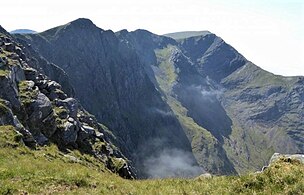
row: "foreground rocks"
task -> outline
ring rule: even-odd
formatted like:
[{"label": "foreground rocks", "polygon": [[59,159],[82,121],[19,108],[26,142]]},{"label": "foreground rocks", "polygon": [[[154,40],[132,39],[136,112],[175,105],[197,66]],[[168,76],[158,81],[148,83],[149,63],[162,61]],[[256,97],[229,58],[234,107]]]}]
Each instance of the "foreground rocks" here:
[{"label": "foreground rocks", "polygon": [[274,153],[270,160],[269,164],[271,164],[277,161],[282,158],[284,158],[288,160],[297,160],[303,164],[304,164],[304,154],[284,154]]},{"label": "foreground rocks", "polygon": [[283,159],[288,162],[291,162],[295,160],[301,163],[302,164],[304,164],[304,154],[286,154],[274,153],[271,158],[270,157],[269,164],[267,166],[263,166],[262,170],[255,173],[260,173],[264,171],[270,166],[276,162],[281,160]]}]

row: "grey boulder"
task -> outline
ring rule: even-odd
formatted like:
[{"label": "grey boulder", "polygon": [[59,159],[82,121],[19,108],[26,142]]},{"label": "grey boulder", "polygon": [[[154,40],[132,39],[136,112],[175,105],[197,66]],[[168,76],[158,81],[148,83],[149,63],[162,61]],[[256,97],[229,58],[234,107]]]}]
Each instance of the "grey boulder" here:
[{"label": "grey boulder", "polygon": [[277,161],[282,158],[285,158],[293,160],[297,160],[303,164],[304,164],[304,154],[286,154],[274,153],[271,158],[269,162],[269,164],[271,164],[275,162],[276,161]]},{"label": "grey boulder", "polygon": [[39,134],[41,131],[46,137],[50,137],[55,133],[56,129],[55,119],[54,114],[50,100],[42,93],[39,93],[36,100],[33,101],[33,102],[27,110],[32,111],[28,118],[30,129],[34,135]]}]

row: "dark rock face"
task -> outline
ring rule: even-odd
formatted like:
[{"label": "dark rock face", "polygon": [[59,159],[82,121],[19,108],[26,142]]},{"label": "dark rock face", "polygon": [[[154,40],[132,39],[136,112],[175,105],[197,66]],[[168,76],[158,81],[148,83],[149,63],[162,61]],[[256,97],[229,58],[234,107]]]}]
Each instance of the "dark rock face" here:
[{"label": "dark rock face", "polygon": [[194,63],[200,73],[207,76],[216,81],[219,81],[229,75],[237,69],[245,64],[247,60],[233,48],[222,40],[221,38],[216,36],[215,34],[210,33],[203,36],[192,37],[185,39],[183,39],[179,42],[182,48],[185,55],[189,56]]},{"label": "dark rock face", "polygon": [[[304,98],[303,77],[283,77],[271,74],[255,66],[219,37],[209,32],[179,35],[175,32],[176,39],[156,35],[144,30],[129,32],[125,30],[115,33],[102,30],[86,19],[79,19],[66,25],[54,28],[37,35],[17,36],[24,45],[30,44],[47,60],[60,66],[37,65],[41,70],[61,84],[63,91],[73,93],[72,85],[75,89],[75,96],[86,109],[96,115],[97,119],[112,129],[116,137],[116,142],[130,159],[132,159],[143,177],[145,168],[142,164],[149,155],[154,156],[159,152],[168,149],[176,149],[186,151],[192,150],[197,163],[207,171],[213,174],[233,174],[259,168],[267,163],[273,152],[288,153],[303,153],[304,148],[303,121]],[[63,124],[60,132],[66,132],[66,138],[71,141],[86,137],[84,132],[91,132],[89,128],[74,128],[71,120]],[[59,112],[60,118],[67,120],[70,115],[78,123],[72,108],[62,101],[66,99],[61,93],[51,94],[45,91],[50,100],[59,99],[57,107],[65,107],[66,112]],[[79,121],[94,126],[87,117],[78,117]],[[44,82],[37,82],[40,91],[48,85]],[[47,64],[40,57],[37,64]],[[60,90],[54,83],[48,87]],[[70,77],[69,82],[62,70]]]},{"label": "dark rock face", "polygon": [[14,116],[13,112],[12,112],[10,107],[8,107],[10,104],[10,102],[0,99],[1,100],[0,107],[0,125],[11,125],[15,126],[19,133],[20,132],[22,134],[23,138],[22,138],[25,144],[31,147],[34,147],[37,143],[37,142],[29,131],[26,129],[24,127],[20,122],[16,116]]},{"label": "dark rock face", "polygon": [[27,119],[29,127],[32,131],[34,135],[36,131],[37,132],[41,132],[40,131],[42,128],[44,130],[42,132],[45,136],[50,137],[54,134],[56,130],[55,119],[53,110],[52,105],[50,101],[42,92],[37,95],[37,99],[36,99],[26,108],[28,116],[28,119]]},{"label": "dark rock face", "polygon": [[73,98],[67,98],[61,101],[57,101],[57,104],[60,105],[61,105],[67,108],[69,112],[69,116],[70,116],[75,119],[76,117],[77,119],[78,104],[77,100]]},{"label": "dark rock face", "polygon": [[[158,36],[146,31],[138,30],[137,31],[128,33],[117,33],[119,38],[131,43],[135,48],[145,66],[146,71],[150,74],[149,78],[161,92],[162,91],[168,104],[173,111],[171,115],[177,115],[180,123],[188,137],[189,141],[192,142],[192,148],[199,150],[206,150],[209,152],[194,152],[196,159],[203,168],[215,174],[230,174],[235,173],[232,163],[228,159],[223,149],[218,142],[208,143],[210,141],[199,139],[202,135],[197,135],[197,128],[191,128],[196,125],[204,127],[210,131],[216,137],[221,140],[221,136],[229,134],[229,130],[231,125],[231,121],[225,112],[217,98],[217,89],[204,77],[199,73],[193,64],[183,53],[179,48],[178,42],[170,38]],[[194,143],[193,137],[198,136],[196,142],[201,142],[200,144]],[[188,109],[186,114],[179,109]],[[202,92],[209,93],[205,96]],[[171,74],[175,74],[173,77]],[[220,119],[221,123],[218,122]]]},{"label": "dark rock face", "polygon": [[[74,90],[70,83],[70,81],[66,73],[61,68],[56,65],[52,63],[50,63],[46,60],[38,53],[32,48],[30,44],[29,44],[23,40],[17,37],[17,41],[23,46],[23,52],[24,57],[25,55],[29,56],[28,60],[31,65],[34,69],[47,76],[54,81],[58,82],[61,86],[63,91],[69,96],[74,96]],[[41,75],[35,73],[35,71],[31,73],[28,74],[32,74],[32,76],[31,80],[35,80],[40,78],[38,77],[41,77]]]},{"label": "dark rock face", "polygon": [[[257,169],[266,163],[273,151],[283,151],[291,153],[304,151],[302,135],[303,129],[303,121],[298,119],[304,118],[301,110],[303,106],[302,93],[303,87],[296,83],[297,79],[301,80],[301,77],[290,79],[273,75],[266,72],[249,62],[234,49],[218,37],[211,33],[177,40],[177,42],[139,30],[131,33],[117,33],[120,38],[129,41],[136,49],[141,61],[145,63],[147,72],[152,72],[149,78],[165,94],[167,101],[171,108],[178,117],[180,122],[192,143],[193,152],[200,165],[210,172],[216,174],[239,172],[250,169]],[[291,116],[296,117],[287,124],[285,118]],[[215,140],[210,141],[209,135],[205,131],[209,132]],[[296,87],[297,91],[291,90],[287,85]],[[255,152],[252,148],[264,151],[261,153]],[[281,147],[281,142],[286,143],[285,148]],[[272,136],[279,140],[270,141]],[[187,110],[186,116],[182,110],[183,108]],[[289,135],[280,135],[283,131]],[[237,101],[232,102],[231,98]]]},{"label": "dark rock face", "polygon": [[11,43],[5,43],[3,49],[9,52],[13,52],[15,50],[15,46]]},{"label": "dark rock face", "polygon": [[19,100],[18,102],[18,98],[17,91],[16,82],[11,80],[10,78],[11,74],[9,74],[8,77],[1,77],[0,80],[0,88],[1,86],[0,96],[9,101],[14,107],[14,108],[18,110],[20,107],[21,106]]},{"label": "dark rock face", "polygon": [[[1,31],[0,36],[0,40],[4,42],[0,55],[7,59],[7,63],[0,67],[0,84],[1,88],[0,93],[0,125],[13,125],[22,136],[23,142],[28,146],[35,149],[37,145],[45,145],[51,143],[56,143],[61,150],[72,149],[77,149],[84,153],[91,155],[106,165],[108,169],[121,175],[122,177],[130,179],[135,177],[133,170],[126,158],[111,142],[105,131],[106,127],[98,123],[95,118],[82,108],[76,99],[69,97],[66,93],[62,91],[62,86],[45,75],[46,72],[58,71],[58,75],[65,75],[60,81],[66,84],[69,92],[69,84],[66,76],[62,69],[50,64],[35,52],[30,47],[26,48],[18,42],[7,33]],[[124,166],[119,168],[111,166],[111,162],[116,159],[122,159]],[[30,55],[31,51],[35,54]],[[20,54],[24,54],[23,58]]]},{"label": "dark rock face", "polygon": [[64,129],[62,138],[63,142],[68,144],[75,143],[77,139],[77,135],[79,130],[79,126],[78,128],[77,123],[73,118],[69,118],[67,122],[64,125]]}]

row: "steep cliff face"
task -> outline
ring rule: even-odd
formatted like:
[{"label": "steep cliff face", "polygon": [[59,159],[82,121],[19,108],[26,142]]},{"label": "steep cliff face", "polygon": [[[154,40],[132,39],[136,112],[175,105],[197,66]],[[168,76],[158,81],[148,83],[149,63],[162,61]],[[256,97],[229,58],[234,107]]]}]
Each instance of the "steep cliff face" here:
[{"label": "steep cliff face", "polygon": [[[110,137],[106,127],[98,123],[96,119],[86,111],[76,99],[69,97],[63,90],[60,84],[50,79],[51,76],[59,76],[57,78],[68,86],[68,78],[60,68],[49,63],[33,51],[31,51],[29,46],[25,47],[9,35],[4,29],[0,28],[0,125],[10,125],[14,127],[8,129],[15,129],[20,135],[24,143],[28,146],[34,149],[37,147],[52,144],[56,144],[66,155],[71,150],[78,150],[83,153],[91,156],[100,163],[105,165],[108,169],[113,171],[126,178],[134,178],[133,174],[127,160],[122,154],[110,141]],[[119,168],[116,164],[116,161],[120,161]],[[45,73],[51,74],[49,78]]]},{"label": "steep cliff face", "polygon": [[232,47],[226,43],[219,37],[211,33],[209,33],[202,36],[197,36],[191,37],[184,39],[180,39],[179,43],[185,54],[192,60],[200,74],[208,76],[211,79],[218,82],[222,79],[229,75],[233,72],[238,68],[244,65],[248,61]]},{"label": "steep cliff face", "polygon": [[18,42],[23,45],[23,52],[24,52],[26,56],[30,56],[29,61],[30,59],[31,66],[40,72],[48,76],[50,79],[55,81],[61,84],[63,91],[69,96],[73,97],[75,94],[74,88],[72,86],[68,77],[68,76],[65,71],[58,66],[54,64],[49,62],[44,58],[36,51],[33,49],[31,45],[21,39],[17,39]]},{"label": "steep cliff face", "polygon": [[97,27],[90,21],[86,19],[79,19],[68,24],[47,31],[40,34],[21,36],[18,37],[25,40],[33,45],[45,58],[61,67],[68,75],[75,90],[75,95],[81,102],[86,109],[91,112],[101,121],[111,129],[117,138],[118,144],[127,156],[132,160],[142,176],[146,176],[150,166],[149,159],[160,157],[163,151],[174,150],[179,150],[188,154],[187,158],[192,159],[190,164],[196,165],[196,162],[191,152],[191,146],[182,128],[169,107],[161,97],[158,91],[150,80],[143,64],[140,60],[132,45],[126,41],[118,39],[112,31],[105,31]]},{"label": "steep cliff face", "polygon": [[[263,70],[247,60],[234,49],[220,38],[211,33],[202,35],[184,38],[180,38],[178,41],[182,51],[190,58],[197,70],[202,76],[211,80],[216,88],[202,93],[210,97],[214,102],[217,101],[220,103],[218,108],[214,107],[211,109],[217,113],[212,118],[219,122],[221,126],[207,125],[198,121],[207,121],[212,123],[212,119],[204,118],[204,114],[200,114],[198,118],[193,115],[193,119],[198,122],[207,129],[222,143],[228,157],[238,172],[242,172],[250,170],[253,168],[257,169],[261,164],[265,164],[274,151],[281,151],[285,153],[295,152],[302,153],[304,149],[303,144],[303,107],[303,77],[285,77],[274,75]],[[213,133],[214,127],[220,133],[220,137]]]},{"label": "steep cliff face", "polygon": [[143,30],[139,30],[128,33],[121,32],[117,33],[118,37],[129,42],[135,47],[140,59],[145,65],[146,71],[150,73],[150,78],[158,89],[162,92],[163,97],[174,113],[191,143],[193,152],[199,164],[207,170],[215,174],[229,174],[236,173],[232,163],[228,159],[222,146],[223,140],[222,136],[229,135],[231,122],[225,111],[216,97],[220,90],[218,85],[212,80],[207,77],[204,73],[200,73],[197,69],[196,64],[192,62],[190,58],[185,55],[183,50],[180,46],[178,42],[170,38],[162,36],[158,36]]},{"label": "steep cliff face", "polygon": [[[86,19],[79,19],[68,24],[54,28],[39,34],[27,35],[16,35],[23,41],[29,43],[47,60],[57,65],[66,72],[75,91],[75,96],[79,99],[86,109],[96,115],[97,119],[111,128],[117,137],[117,142],[127,156],[134,161],[136,166],[143,175],[162,176],[151,172],[151,168],[163,172],[161,168],[150,166],[164,164],[163,160],[171,161],[173,156],[180,156],[182,160],[189,158],[191,166],[196,164],[192,154],[187,154],[191,150],[198,164],[212,174],[235,174],[257,169],[266,164],[273,152],[288,153],[295,152],[304,153],[303,134],[304,130],[303,115],[303,77],[282,77],[266,72],[247,60],[232,47],[217,36],[207,31],[176,33],[160,36],[141,29],[131,32],[125,30],[115,33],[102,30]],[[162,158],[167,155],[171,158]]]}]

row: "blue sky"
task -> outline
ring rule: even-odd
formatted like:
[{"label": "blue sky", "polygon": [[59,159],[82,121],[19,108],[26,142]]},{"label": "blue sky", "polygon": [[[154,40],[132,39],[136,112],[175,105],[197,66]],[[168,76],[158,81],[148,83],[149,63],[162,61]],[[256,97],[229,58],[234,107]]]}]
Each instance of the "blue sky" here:
[{"label": "blue sky", "polygon": [[146,29],[158,34],[189,30],[208,30],[218,35],[234,47],[248,59],[263,68],[274,73],[284,75],[304,75],[304,0],[152,0],[117,0],[103,1],[97,0],[73,1],[55,0],[49,1],[27,0],[15,0],[1,2],[0,24],[9,31],[20,28],[27,28],[40,31],[63,24],[81,17],[85,17],[90,19],[98,26],[104,29],[112,29],[114,32],[122,29],[134,30],[139,28]]}]

